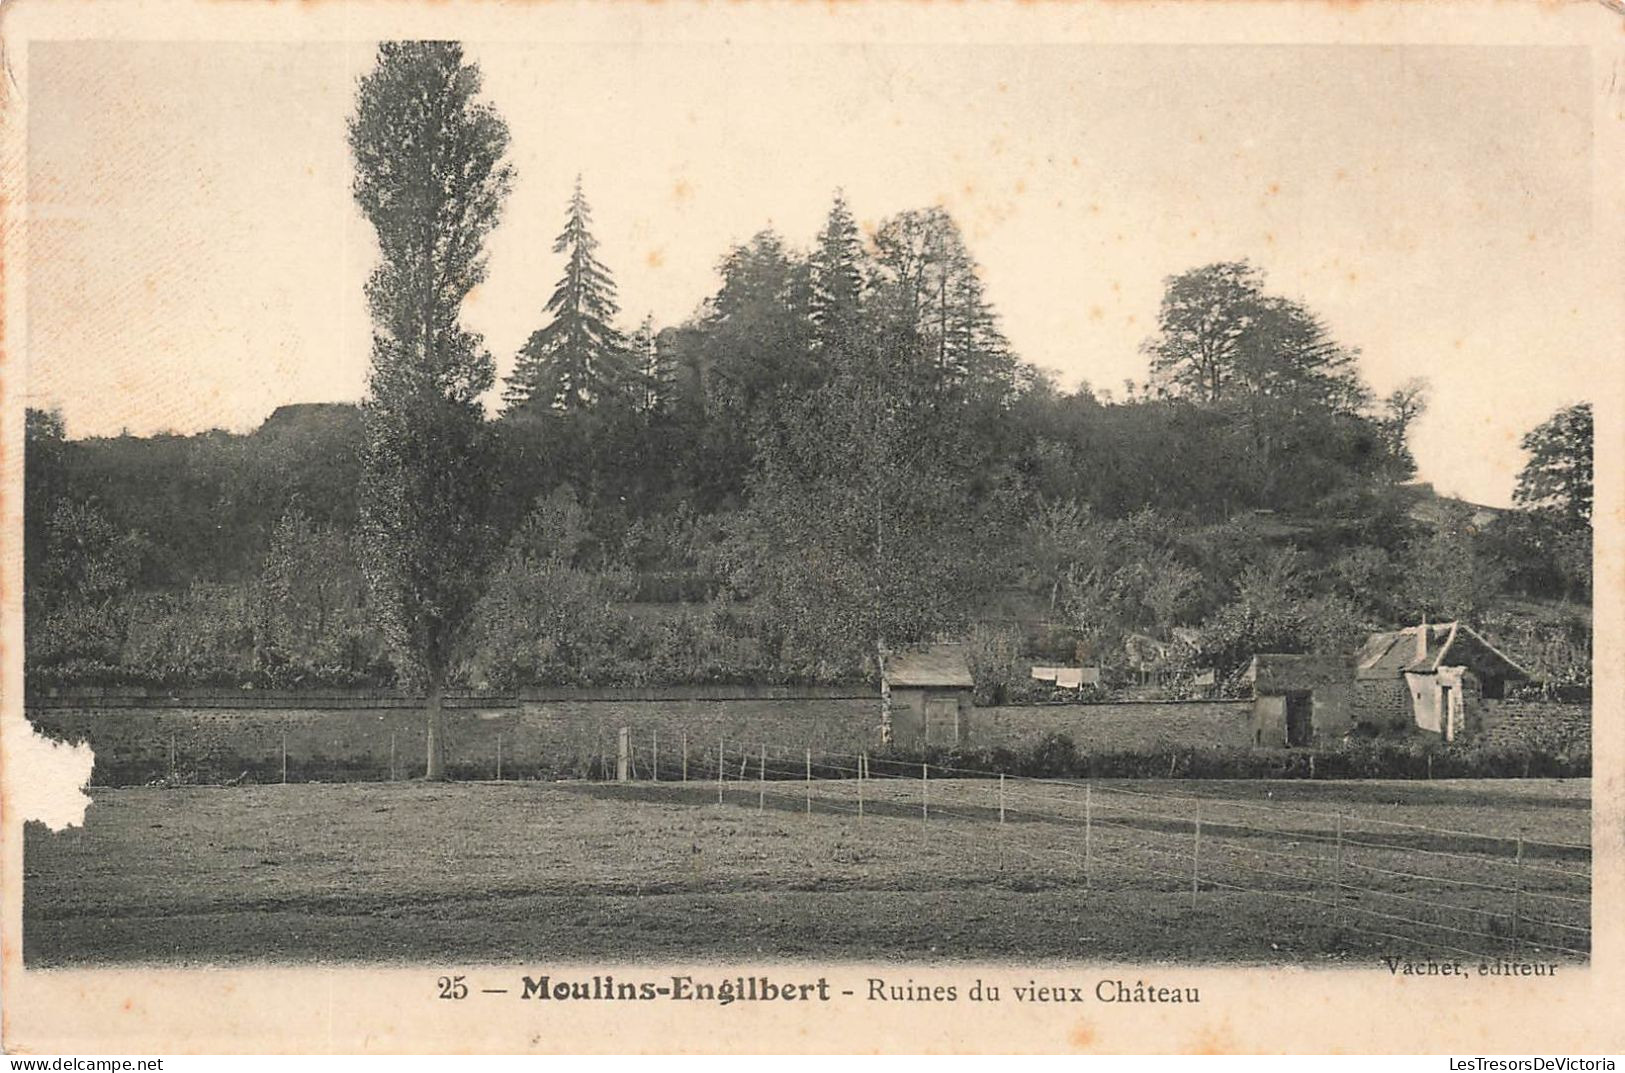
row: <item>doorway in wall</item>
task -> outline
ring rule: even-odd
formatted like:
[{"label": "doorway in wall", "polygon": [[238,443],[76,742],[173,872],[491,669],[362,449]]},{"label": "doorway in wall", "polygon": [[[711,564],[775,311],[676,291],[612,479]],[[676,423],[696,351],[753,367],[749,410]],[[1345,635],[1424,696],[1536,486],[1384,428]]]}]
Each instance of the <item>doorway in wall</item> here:
[{"label": "doorway in wall", "polygon": [[1288,746],[1304,746],[1310,744],[1312,736],[1312,694],[1308,691],[1294,691],[1286,693],[1286,742]]}]

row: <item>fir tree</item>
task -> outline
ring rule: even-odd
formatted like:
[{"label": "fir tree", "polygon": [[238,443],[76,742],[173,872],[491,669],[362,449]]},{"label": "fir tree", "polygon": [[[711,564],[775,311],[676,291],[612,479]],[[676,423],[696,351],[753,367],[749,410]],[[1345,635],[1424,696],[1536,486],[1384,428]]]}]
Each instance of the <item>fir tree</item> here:
[{"label": "fir tree", "polygon": [[660,346],[651,315],[646,315],[629,342],[627,350],[629,361],[637,382],[636,402],[638,410],[653,414],[669,410],[676,388],[676,372],[670,354]]},{"label": "fir tree", "polygon": [[815,347],[821,351],[839,350],[852,345],[858,332],[864,285],[864,251],[858,228],[842,192],[837,190],[825,227],[820,233],[811,261],[812,277],[810,312]]},{"label": "fir tree", "polygon": [[976,265],[952,216],[940,208],[903,212],[882,223],[875,236],[877,303],[902,326],[915,334],[934,389],[946,395],[1003,402],[1017,391],[1017,364],[985,295]]},{"label": "fir tree", "polygon": [[597,241],[590,232],[591,214],[578,176],[567,212],[566,226],[554,241],[553,252],[567,254],[565,271],[546,307],[551,322],[534,332],[521,350],[514,372],[508,379],[504,398],[510,409],[534,406],[559,410],[589,408],[625,386],[626,344],[612,324],[618,310],[615,281],[596,255]]}]

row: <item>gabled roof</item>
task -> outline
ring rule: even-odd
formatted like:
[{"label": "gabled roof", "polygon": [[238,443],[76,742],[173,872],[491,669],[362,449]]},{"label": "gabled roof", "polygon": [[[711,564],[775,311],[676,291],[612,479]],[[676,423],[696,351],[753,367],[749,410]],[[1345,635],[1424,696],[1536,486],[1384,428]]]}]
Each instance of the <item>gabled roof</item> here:
[{"label": "gabled roof", "polygon": [[974,682],[968,663],[968,645],[960,642],[933,644],[894,654],[886,660],[886,679],[891,687],[952,687],[973,688]]},{"label": "gabled roof", "polygon": [[1370,635],[1354,659],[1359,677],[1385,677],[1408,673],[1433,673],[1443,666],[1467,666],[1479,671],[1495,671],[1506,677],[1529,678],[1529,673],[1471,628],[1459,621],[1415,627]]}]

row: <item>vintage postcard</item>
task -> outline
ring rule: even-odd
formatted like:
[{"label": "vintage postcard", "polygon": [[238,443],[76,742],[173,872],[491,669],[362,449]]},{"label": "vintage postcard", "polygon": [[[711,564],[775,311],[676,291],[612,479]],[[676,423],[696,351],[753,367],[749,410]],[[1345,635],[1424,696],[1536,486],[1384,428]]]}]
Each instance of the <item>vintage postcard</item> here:
[{"label": "vintage postcard", "polygon": [[1621,341],[1625,339],[1625,14],[1604,3],[874,5],[19,3],[0,11],[4,53],[4,1046],[13,1053],[412,1052],[1376,1052],[1585,1056],[1625,1049],[1620,730]]}]

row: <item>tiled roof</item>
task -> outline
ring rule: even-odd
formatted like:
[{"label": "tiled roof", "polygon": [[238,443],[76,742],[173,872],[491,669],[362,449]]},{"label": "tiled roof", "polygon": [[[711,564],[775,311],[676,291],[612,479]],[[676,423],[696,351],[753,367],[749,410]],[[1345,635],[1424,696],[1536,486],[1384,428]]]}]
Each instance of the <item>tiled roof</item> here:
[{"label": "tiled roof", "polygon": [[894,654],[886,661],[886,677],[891,687],[973,687],[974,683],[968,662],[968,646],[963,643],[939,643]]},{"label": "tiled roof", "polygon": [[1419,644],[1418,633],[1424,627],[1413,627],[1397,631],[1371,634],[1356,656],[1356,665],[1363,670],[1400,672],[1431,670],[1451,638],[1453,624],[1446,623],[1426,626],[1426,645]]},{"label": "tiled roof", "polygon": [[[1454,665],[1472,658],[1475,649],[1478,657],[1500,665],[1514,676],[1529,677],[1526,671],[1470,627],[1458,622],[1450,622],[1370,635],[1355,658],[1357,669],[1364,677],[1411,672],[1430,672],[1442,665]],[[1418,642],[1424,630],[1426,642]]]}]

